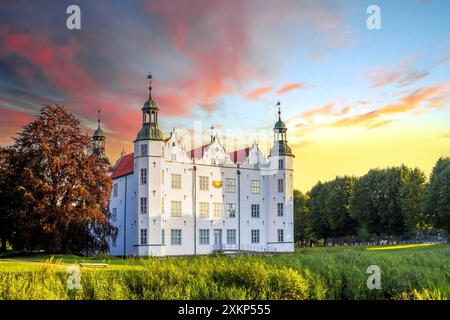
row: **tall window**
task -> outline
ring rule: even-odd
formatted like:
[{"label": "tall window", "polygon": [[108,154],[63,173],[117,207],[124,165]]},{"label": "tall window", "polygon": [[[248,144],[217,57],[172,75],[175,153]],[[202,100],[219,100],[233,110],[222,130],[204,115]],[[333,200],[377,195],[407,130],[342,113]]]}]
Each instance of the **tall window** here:
[{"label": "tall window", "polygon": [[226,181],[226,192],[229,193],[233,193],[235,192],[236,182],[235,184],[235,179],[233,178],[227,178]]},{"label": "tall window", "polygon": [[251,193],[255,194],[259,194],[260,192],[260,180],[252,180],[251,183]]},{"label": "tall window", "polygon": [[113,208],[112,211],[112,216],[111,218],[112,222],[116,222],[117,220],[117,208]]},{"label": "tall window", "polygon": [[143,185],[147,184],[147,170],[146,168],[142,168],[140,171],[140,181],[141,185]]},{"label": "tall window", "polygon": [[171,216],[177,217],[181,216],[181,201],[171,201]]},{"label": "tall window", "polygon": [[258,244],[256,243],[260,243],[260,230],[258,229],[252,229],[251,232],[251,243]]},{"label": "tall window", "polygon": [[232,245],[236,244],[236,230],[234,229],[227,229],[227,244]]},{"label": "tall window", "polygon": [[181,245],[182,243],[182,230],[180,229],[171,229],[171,245]]},{"label": "tall window", "polygon": [[163,196],[161,199],[161,214],[164,215],[165,213],[165,199]]},{"label": "tall window", "polygon": [[283,192],[284,188],[284,184],[283,179],[278,179],[278,191],[279,193]]},{"label": "tall window", "polygon": [[205,176],[201,176],[199,177],[200,183],[200,190],[203,191],[208,191],[209,189],[209,177]]},{"label": "tall window", "polygon": [[147,156],[148,152],[148,148],[147,144],[143,143],[145,144],[141,144],[140,149],[140,155],[143,156]]},{"label": "tall window", "polygon": [[235,216],[235,203],[227,203],[226,206],[226,214],[227,218],[234,218]]},{"label": "tall window", "polygon": [[117,197],[118,195],[118,183],[114,183],[113,188],[113,197]]},{"label": "tall window", "polygon": [[279,169],[284,169],[284,160],[283,159],[279,159],[278,161],[279,165]]},{"label": "tall window", "polygon": [[146,214],[147,212],[147,197],[141,197],[140,200],[140,213],[142,214]]},{"label": "tall window", "polygon": [[278,242],[284,242],[284,231],[283,229],[279,229],[277,230]]},{"label": "tall window", "polygon": [[147,229],[140,229],[140,244],[142,245],[146,245],[147,243]]},{"label": "tall window", "polygon": [[223,204],[221,203],[215,203],[214,202],[213,207],[214,213],[213,211],[214,218],[222,218],[223,212]]},{"label": "tall window", "polygon": [[209,203],[205,202],[200,202],[200,217],[203,218],[208,218],[209,216]]},{"label": "tall window", "polygon": [[116,238],[112,239],[112,247],[114,247],[115,249],[116,245],[116,239],[114,239]]},{"label": "tall window", "polygon": [[283,203],[278,203],[277,206],[277,215],[281,217],[282,216],[284,215],[284,208]]},{"label": "tall window", "polygon": [[161,184],[164,185],[165,179],[164,180],[165,176],[164,174],[165,174],[164,170],[163,169],[161,172]]},{"label": "tall window", "polygon": [[258,204],[251,204],[251,217],[254,218],[259,218],[260,216],[260,205]]},{"label": "tall window", "polygon": [[209,245],[209,233],[210,235],[209,229],[200,229],[199,232],[199,239],[200,245]]},{"label": "tall window", "polygon": [[181,189],[181,174],[172,174],[171,177],[171,185],[172,189]]},{"label": "tall window", "polygon": [[162,229],[161,232],[161,241],[162,245],[165,245],[165,229]]}]

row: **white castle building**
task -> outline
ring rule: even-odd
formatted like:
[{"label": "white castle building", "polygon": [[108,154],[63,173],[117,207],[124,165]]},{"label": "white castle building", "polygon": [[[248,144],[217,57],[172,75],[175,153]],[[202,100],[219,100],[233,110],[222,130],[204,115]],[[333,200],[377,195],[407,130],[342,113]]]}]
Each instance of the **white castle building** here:
[{"label": "white castle building", "polygon": [[[134,142],[134,153],[122,155],[115,165],[112,174],[113,190],[110,202],[111,222],[118,228],[118,236],[109,243],[111,255],[127,256],[131,255],[152,256],[207,254],[217,251],[232,250],[294,252],[293,233],[293,153],[287,144],[286,135],[287,129],[278,112],[278,120],[275,124],[273,146],[267,159],[260,151],[257,144],[234,152],[227,152],[217,137],[212,137],[209,143],[187,152],[175,130],[165,139],[158,125],[158,107],[152,98],[150,85],[148,98],[142,109],[142,127]],[[104,136],[97,131],[97,137],[102,136],[102,155],[104,150]]]}]

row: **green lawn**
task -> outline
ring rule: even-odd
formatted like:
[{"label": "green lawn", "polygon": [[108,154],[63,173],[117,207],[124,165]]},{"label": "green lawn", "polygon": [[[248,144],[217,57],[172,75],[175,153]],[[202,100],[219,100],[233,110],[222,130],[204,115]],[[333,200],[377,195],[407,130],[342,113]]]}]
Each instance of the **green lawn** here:
[{"label": "green lawn", "polygon": [[[3,255],[0,259],[0,299],[450,299],[450,244],[439,244],[430,246],[378,247],[378,251],[371,247],[339,247],[299,249],[293,254],[280,254],[273,256],[204,256],[169,258],[134,258],[124,259],[107,256],[99,256],[86,258],[69,255],[15,254]],[[66,283],[68,275],[66,268],[81,262],[108,263],[107,269],[81,268],[81,289],[68,290]],[[365,270],[371,265],[378,265],[381,271],[381,289],[369,290],[366,285],[368,275]]]}]

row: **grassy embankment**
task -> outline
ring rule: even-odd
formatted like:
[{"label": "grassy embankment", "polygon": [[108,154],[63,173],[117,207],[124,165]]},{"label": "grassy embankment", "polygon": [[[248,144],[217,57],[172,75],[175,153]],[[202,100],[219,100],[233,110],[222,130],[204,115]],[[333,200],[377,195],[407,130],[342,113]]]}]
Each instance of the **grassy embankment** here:
[{"label": "grassy embankment", "polygon": [[[450,299],[450,245],[440,244],[431,246],[381,247],[345,247],[301,249],[294,254],[281,254],[274,256],[239,256],[235,257],[213,256],[203,256],[161,259],[153,258],[138,258],[122,259],[105,256],[86,258],[68,255],[51,257],[47,255],[25,255],[7,256],[0,260],[0,299]],[[81,289],[68,290],[67,285],[67,267],[82,262],[108,262],[108,267],[103,269],[81,268]],[[381,289],[367,290],[366,282],[369,275],[365,272],[370,265],[378,265],[381,270]]]}]

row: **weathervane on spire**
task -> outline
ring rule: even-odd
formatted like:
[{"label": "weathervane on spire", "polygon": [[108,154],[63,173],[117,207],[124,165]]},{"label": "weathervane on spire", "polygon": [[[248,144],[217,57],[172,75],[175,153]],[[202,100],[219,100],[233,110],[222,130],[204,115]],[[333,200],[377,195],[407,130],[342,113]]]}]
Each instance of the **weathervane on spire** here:
[{"label": "weathervane on spire", "polygon": [[281,103],[279,100],[276,105],[277,107],[278,105],[278,110],[279,120],[281,120]]},{"label": "weathervane on spire", "polygon": [[211,131],[211,135],[210,133],[211,137],[211,142],[213,142],[215,137],[214,136],[213,132],[214,128],[214,125],[211,125],[210,129]]},{"label": "weathervane on spire", "polygon": [[101,115],[101,111],[99,107],[98,109],[98,128],[100,128]]},{"label": "weathervane on spire", "polygon": [[147,77],[148,80],[149,78],[149,101],[151,98],[151,94],[152,88],[151,83],[152,79],[152,75],[150,72]]}]

